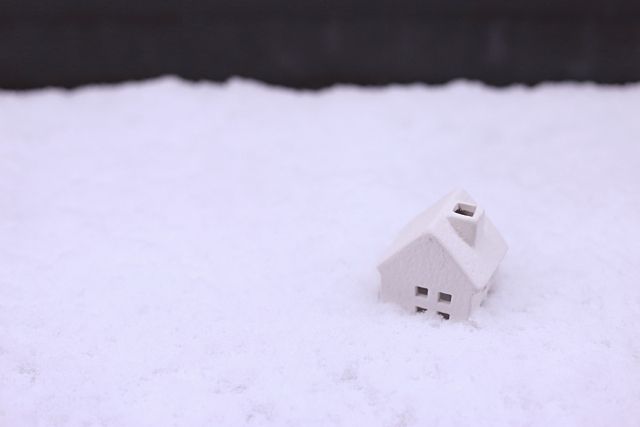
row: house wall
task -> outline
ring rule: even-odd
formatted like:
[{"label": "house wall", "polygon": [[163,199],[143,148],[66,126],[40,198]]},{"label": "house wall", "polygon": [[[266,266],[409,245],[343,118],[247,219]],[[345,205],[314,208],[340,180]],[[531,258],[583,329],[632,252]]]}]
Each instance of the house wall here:
[{"label": "house wall", "polygon": [[[470,313],[472,290],[472,286],[468,279],[461,271],[448,253],[437,240],[430,236],[423,236],[404,248],[382,264],[379,268],[381,275],[381,286],[380,297],[382,301],[397,303],[409,312],[416,312],[416,306],[426,308],[427,312],[435,314],[439,312],[449,314],[451,320],[460,320],[467,319]],[[450,303],[438,301],[438,292],[444,292],[453,296]],[[416,295],[416,286],[428,289],[428,296]]]},{"label": "house wall", "polygon": [[497,276],[498,270],[496,270],[491,277],[488,282],[486,286],[480,291],[475,293],[472,298],[471,303],[471,311],[473,311],[482,305],[482,304],[487,297],[492,288],[497,280]]}]

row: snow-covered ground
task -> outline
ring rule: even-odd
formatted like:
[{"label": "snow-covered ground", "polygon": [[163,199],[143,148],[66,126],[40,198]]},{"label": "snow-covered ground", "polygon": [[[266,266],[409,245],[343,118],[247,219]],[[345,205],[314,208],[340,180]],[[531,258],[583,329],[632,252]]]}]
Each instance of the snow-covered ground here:
[{"label": "snow-covered ground", "polygon": [[[0,92],[0,426],[18,426],[442,426],[637,426],[640,421],[640,86],[610,87],[565,84],[496,90],[465,82],[438,87],[410,86],[375,89],[340,87],[318,92],[298,92],[237,80],[227,84],[187,83],[171,78],[133,84],[23,93]],[[486,210],[510,246],[493,293],[469,323],[452,323],[421,315],[411,315],[377,301],[377,261],[403,224],[451,189],[465,188]]]}]

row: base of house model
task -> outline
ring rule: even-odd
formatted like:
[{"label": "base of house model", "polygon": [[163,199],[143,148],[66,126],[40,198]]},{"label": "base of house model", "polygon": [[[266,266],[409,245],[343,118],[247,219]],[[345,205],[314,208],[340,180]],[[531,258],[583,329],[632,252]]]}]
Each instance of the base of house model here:
[{"label": "base of house model", "polygon": [[492,284],[494,275],[507,250],[507,245],[495,227],[487,217],[484,210],[462,189],[450,193],[407,225],[401,232],[378,267],[381,277],[380,297],[382,301],[397,303],[408,311],[420,313],[434,313],[445,319],[458,320],[468,319],[474,309],[480,305]]}]

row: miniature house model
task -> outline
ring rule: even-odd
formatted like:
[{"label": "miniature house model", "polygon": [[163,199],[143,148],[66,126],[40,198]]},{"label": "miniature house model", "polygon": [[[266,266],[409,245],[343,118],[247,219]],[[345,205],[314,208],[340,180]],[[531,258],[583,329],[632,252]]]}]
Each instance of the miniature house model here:
[{"label": "miniature house model", "polygon": [[491,285],[493,276],[507,249],[506,244],[481,207],[474,202],[466,192],[458,190],[446,196],[407,225],[395,241],[378,267],[381,277],[380,300],[396,303],[413,312],[430,312],[451,320],[465,320],[484,299]]}]

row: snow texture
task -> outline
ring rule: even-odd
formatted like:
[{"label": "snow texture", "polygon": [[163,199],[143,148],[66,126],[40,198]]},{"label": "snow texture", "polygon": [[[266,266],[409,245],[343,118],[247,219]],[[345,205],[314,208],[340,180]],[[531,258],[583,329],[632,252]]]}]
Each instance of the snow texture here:
[{"label": "snow texture", "polygon": [[[68,91],[49,89],[24,93],[0,92],[0,426],[451,426],[638,426],[640,415],[640,87],[563,84],[496,89],[460,82],[438,87],[417,85],[374,88],[337,87],[319,92],[298,92],[235,79],[225,84],[191,83],[168,79]],[[379,279],[375,266],[400,229],[413,217],[454,188],[465,188],[485,209],[510,246],[492,294],[468,322],[456,323],[404,312],[377,299]]]}]

